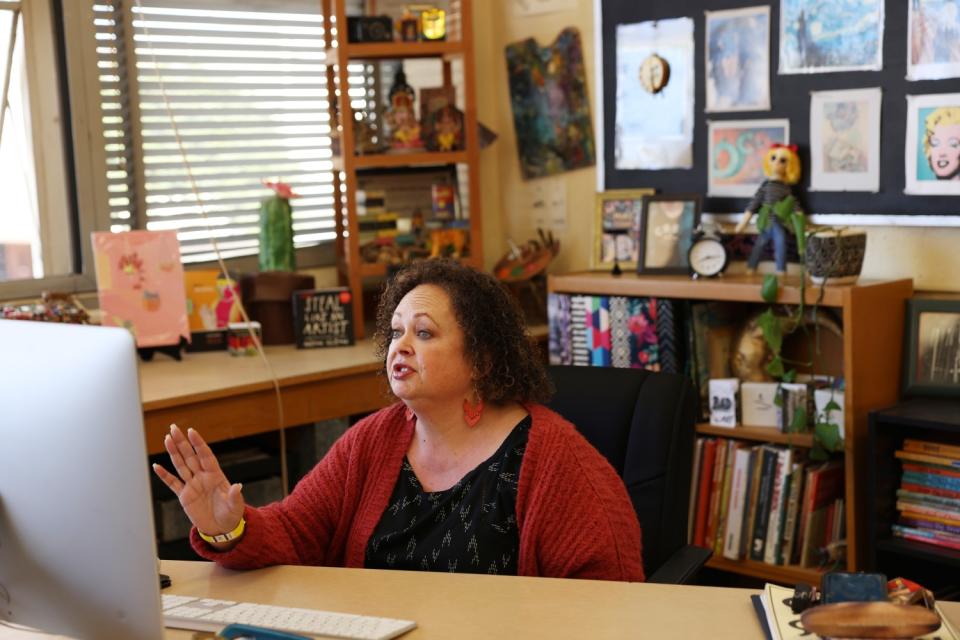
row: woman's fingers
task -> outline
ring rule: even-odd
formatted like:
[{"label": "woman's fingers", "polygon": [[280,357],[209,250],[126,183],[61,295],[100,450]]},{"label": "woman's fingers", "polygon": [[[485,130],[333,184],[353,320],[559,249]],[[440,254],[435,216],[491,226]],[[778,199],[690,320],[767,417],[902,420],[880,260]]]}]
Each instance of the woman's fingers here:
[{"label": "woman's fingers", "polygon": [[195,474],[201,472],[201,466],[193,446],[187,439],[177,425],[171,425],[171,434],[174,443],[184,461],[191,471]]},{"label": "woman's fingers", "polygon": [[170,459],[181,479],[185,481],[192,479],[194,474],[186,463],[177,446],[174,441],[172,434],[167,434],[164,439],[164,445],[169,455]]},{"label": "woman's fingers", "polygon": [[190,427],[187,431],[187,437],[196,452],[202,470],[209,472],[217,472],[222,473],[217,460],[211,449],[203,439],[199,433]]},{"label": "woman's fingers", "polygon": [[236,483],[231,485],[228,491],[228,503],[232,511],[242,513],[244,505],[244,501],[241,494],[242,487],[242,483]]},{"label": "woman's fingers", "polygon": [[159,464],[153,464],[152,467],[156,474],[166,486],[168,486],[178,497],[185,484],[181,480],[169,472]]}]

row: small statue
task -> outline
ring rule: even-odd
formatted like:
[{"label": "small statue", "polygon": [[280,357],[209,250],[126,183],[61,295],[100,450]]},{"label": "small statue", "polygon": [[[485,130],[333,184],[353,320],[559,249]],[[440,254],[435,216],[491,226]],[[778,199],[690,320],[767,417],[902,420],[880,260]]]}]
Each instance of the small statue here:
[{"label": "small statue", "polygon": [[404,71],[401,66],[397,72],[389,94],[390,105],[385,114],[385,119],[388,126],[391,146],[396,149],[415,149],[422,148],[423,144],[420,137],[420,126],[417,121],[414,109],[415,93],[412,87],[407,83]]},{"label": "small statue", "polygon": [[786,239],[787,233],[795,234],[798,230],[797,219],[802,219],[802,211],[793,193],[792,186],[799,182],[801,174],[801,167],[796,145],[786,145],[775,142],[764,157],[764,173],[767,179],[761,184],[736,227],[736,233],[742,233],[754,214],[759,214],[757,226],[759,234],[747,261],[747,273],[754,273],[764,249],[772,240],[777,273],[783,275],[786,271],[787,244]]},{"label": "small statue", "polygon": [[260,271],[292,271],[296,270],[292,222],[292,212],[289,200],[300,196],[292,192],[290,185],[280,182],[263,181],[263,184],[274,191],[275,195],[262,201],[260,210],[259,263]]}]

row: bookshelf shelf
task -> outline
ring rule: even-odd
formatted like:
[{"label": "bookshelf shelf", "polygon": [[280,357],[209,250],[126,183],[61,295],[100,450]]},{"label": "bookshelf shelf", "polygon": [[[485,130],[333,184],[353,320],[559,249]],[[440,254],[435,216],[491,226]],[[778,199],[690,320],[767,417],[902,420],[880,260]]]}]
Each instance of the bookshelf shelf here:
[{"label": "bookshelf shelf", "polygon": [[698,423],[696,427],[697,434],[728,438],[739,439],[788,445],[804,448],[811,448],[813,444],[813,435],[808,433],[781,433],[776,428],[748,427],[740,425],[734,428],[717,427],[706,423]]},{"label": "bookshelf shelf", "polygon": [[708,560],[706,567],[741,574],[771,582],[792,586],[798,583],[803,582],[815,585],[819,584],[824,571],[817,569],[805,568],[794,565],[775,565],[749,560],[734,561],[722,557],[715,556]]},{"label": "bookshelf shelf", "polygon": [[943,567],[951,567],[956,570],[960,568],[960,551],[914,541],[895,538],[876,541],[877,549],[884,552],[935,563]]},{"label": "bookshelf shelf", "polygon": [[[866,497],[871,490],[867,477],[870,454],[866,445],[867,415],[871,411],[895,404],[899,398],[905,301],[913,294],[912,279],[885,281],[860,279],[856,284],[821,288],[813,285],[806,286],[804,302],[837,310],[842,318],[842,344],[839,366],[846,380],[844,429],[846,444],[842,454],[845,466],[843,493],[847,534],[847,571],[858,571],[867,566],[866,527],[869,518]],[[607,272],[581,272],[548,276],[549,293],[665,298],[677,300],[745,303],[744,316],[763,303],[761,293],[762,275],[730,275],[708,280],[694,280],[684,275],[655,276],[632,273],[614,276]],[[792,585],[798,581],[819,582],[821,571],[796,567],[714,558],[707,564],[713,568]],[[701,424],[696,427],[697,434],[790,446],[804,449],[812,447],[812,434],[784,434],[774,429],[739,427],[727,429]],[[778,304],[798,304],[801,298],[799,277],[788,276],[781,285]]]},{"label": "bookshelf shelf", "polygon": [[354,157],[354,165],[357,169],[380,168],[402,167],[414,165],[437,165],[463,163],[468,161],[467,151],[451,152],[434,152],[424,151],[421,152],[360,155]]},{"label": "bookshelf shelf", "polygon": [[[466,49],[464,43],[459,41],[439,41],[437,42],[396,42],[374,43],[346,43],[345,48],[349,59],[391,59],[464,55]],[[331,51],[332,55],[336,55],[335,51]]]}]

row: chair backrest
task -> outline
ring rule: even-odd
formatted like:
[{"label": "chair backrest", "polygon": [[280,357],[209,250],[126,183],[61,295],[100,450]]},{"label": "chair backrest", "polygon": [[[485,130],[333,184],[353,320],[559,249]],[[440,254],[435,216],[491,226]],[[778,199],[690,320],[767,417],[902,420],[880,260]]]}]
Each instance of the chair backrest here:
[{"label": "chair backrest", "polygon": [[623,480],[641,525],[644,569],[648,577],[687,542],[687,528],[697,400],[692,384],[684,376],[636,369],[560,366],[551,366],[548,371],[557,391],[548,406],[572,423],[608,460]]}]

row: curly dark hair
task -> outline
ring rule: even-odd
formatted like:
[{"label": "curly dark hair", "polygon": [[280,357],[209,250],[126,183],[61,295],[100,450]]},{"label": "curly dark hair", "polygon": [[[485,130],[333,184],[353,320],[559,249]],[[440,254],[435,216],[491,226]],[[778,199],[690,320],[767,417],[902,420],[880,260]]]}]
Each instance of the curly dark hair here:
[{"label": "curly dark hair", "polygon": [[483,401],[498,404],[509,402],[545,402],[552,395],[553,389],[547,377],[538,348],[526,331],[524,318],[514,297],[492,276],[448,259],[432,259],[413,262],[398,273],[386,286],[381,296],[377,313],[374,339],[378,357],[383,360],[385,374],[386,357],[391,340],[391,323],[394,312],[404,296],[419,285],[438,285],[448,294],[454,314],[464,334],[465,355],[472,366],[475,388]]}]

